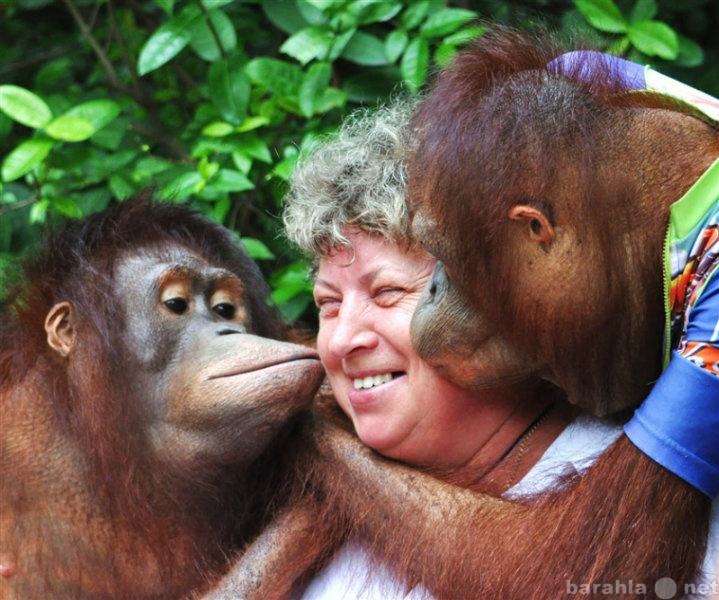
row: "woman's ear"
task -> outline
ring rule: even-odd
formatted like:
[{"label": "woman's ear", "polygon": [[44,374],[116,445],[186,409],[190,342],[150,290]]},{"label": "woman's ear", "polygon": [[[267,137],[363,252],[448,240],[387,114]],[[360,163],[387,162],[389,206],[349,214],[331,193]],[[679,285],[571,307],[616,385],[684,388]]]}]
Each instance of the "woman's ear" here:
[{"label": "woman's ear", "polygon": [[540,209],[536,207],[528,205],[515,205],[509,211],[508,215],[510,219],[518,221],[524,221],[527,223],[529,238],[546,248],[551,243],[555,236],[554,228],[546,214]]},{"label": "woman's ear", "polygon": [[53,306],[46,316],[45,323],[45,327],[48,345],[54,350],[64,357],[68,356],[74,345],[75,340],[74,315],[72,305],[68,302],[62,302]]}]

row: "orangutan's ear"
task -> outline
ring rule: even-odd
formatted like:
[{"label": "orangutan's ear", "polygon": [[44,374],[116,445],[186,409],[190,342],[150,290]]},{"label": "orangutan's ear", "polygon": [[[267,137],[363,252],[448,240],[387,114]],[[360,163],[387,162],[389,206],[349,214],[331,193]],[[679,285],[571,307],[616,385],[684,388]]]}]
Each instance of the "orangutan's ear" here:
[{"label": "orangutan's ear", "polygon": [[72,305],[68,302],[62,302],[53,306],[46,316],[45,323],[45,328],[47,335],[47,342],[50,347],[64,357],[68,356],[74,345],[75,340],[74,315]]},{"label": "orangutan's ear", "polygon": [[509,211],[508,215],[510,219],[518,221],[525,221],[527,225],[528,234],[531,239],[546,248],[551,243],[555,236],[555,231],[547,215],[540,209],[536,207],[528,205],[515,205]]}]

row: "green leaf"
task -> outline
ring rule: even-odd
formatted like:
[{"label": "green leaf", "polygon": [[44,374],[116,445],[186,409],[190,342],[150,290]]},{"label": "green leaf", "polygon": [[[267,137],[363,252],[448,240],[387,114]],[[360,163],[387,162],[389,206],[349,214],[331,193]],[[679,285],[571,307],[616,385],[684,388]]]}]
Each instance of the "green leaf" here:
[{"label": "green leaf", "polygon": [[217,9],[237,3],[237,0],[201,0],[206,9],[212,10]]},{"label": "green leaf", "polygon": [[12,130],[13,126],[13,120],[9,118],[6,114],[0,111],[0,139],[4,138],[8,136]]},{"label": "green leaf", "polygon": [[235,127],[229,123],[225,122],[214,122],[205,126],[202,130],[202,134],[209,137],[223,137],[227,136],[231,134],[235,131]]},{"label": "green leaf", "polygon": [[196,144],[192,147],[190,156],[193,160],[220,154],[222,155],[230,153],[235,147],[237,141],[234,137],[230,138],[226,137],[205,137],[199,138]]},{"label": "green leaf", "polygon": [[76,106],[64,113],[63,117],[69,117],[82,119],[90,123],[95,133],[109,124],[120,114],[121,110],[119,104],[111,100],[100,99],[86,102]]},{"label": "green leaf", "polygon": [[42,162],[54,146],[54,142],[48,139],[34,138],[21,143],[4,158],[0,172],[3,181],[7,182],[15,180],[25,175]]},{"label": "green leaf", "polygon": [[220,169],[216,176],[209,182],[212,188],[219,191],[230,192],[240,192],[254,189],[254,183],[243,174],[238,171],[231,169]]},{"label": "green leaf", "polygon": [[401,29],[397,29],[390,32],[385,39],[385,54],[389,63],[395,63],[406,49],[409,39],[407,32]]},{"label": "green leaf", "polygon": [[304,19],[311,25],[317,25],[327,21],[324,12],[335,0],[295,0],[298,8]]},{"label": "green leaf", "polygon": [[385,45],[383,41],[376,36],[360,31],[356,31],[341,54],[342,58],[363,66],[377,66],[389,64],[385,50]]},{"label": "green leaf", "polygon": [[272,24],[285,33],[291,35],[308,25],[308,21],[303,16],[298,9],[295,2],[270,0],[261,2],[261,6],[263,11]]},{"label": "green leaf", "polygon": [[[237,37],[235,29],[229,17],[222,10],[211,10],[205,18],[194,21],[191,26],[192,36],[190,42],[191,47],[200,57],[209,62],[213,62],[219,59],[236,48],[237,44]],[[215,33],[211,29],[208,23],[208,18],[211,20]],[[218,38],[222,47],[218,47]]]},{"label": "green leaf", "polygon": [[119,173],[124,176],[128,176],[134,162],[140,153],[134,148],[130,148],[132,149],[104,154],[96,160],[104,166],[103,178],[107,178],[112,174]]},{"label": "green leaf", "polygon": [[268,118],[263,116],[253,116],[247,118],[238,126],[236,130],[241,133],[247,132],[268,125],[270,122]]},{"label": "green leaf", "polygon": [[420,25],[420,24],[426,17],[429,11],[430,5],[429,1],[424,0],[409,5],[400,18],[402,25],[405,29],[410,30]]},{"label": "green leaf", "polygon": [[629,18],[629,23],[635,23],[635,22],[652,20],[656,16],[658,8],[655,0],[637,0],[631,11]]},{"label": "green leaf", "polygon": [[273,300],[278,303],[284,302],[302,292],[312,292],[312,283],[307,274],[307,264],[303,261],[297,261],[275,272],[270,279],[272,286],[274,290],[272,294]]},{"label": "green leaf", "polygon": [[193,26],[203,18],[201,11],[196,5],[190,5],[159,27],[149,38],[142,47],[138,61],[138,71],[140,75],[144,75],[160,67],[169,61],[185,48],[192,38]]},{"label": "green leaf", "polygon": [[48,199],[43,199],[34,203],[31,208],[29,216],[29,222],[35,224],[40,224],[45,222],[46,218],[47,211],[49,207],[50,203]]},{"label": "green leaf", "polygon": [[13,204],[17,202],[18,198],[16,194],[11,191],[1,184],[0,185],[0,204]]},{"label": "green leaf", "polygon": [[408,83],[409,89],[413,92],[417,92],[426,79],[429,62],[429,47],[427,41],[422,38],[415,38],[408,46],[403,56],[400,67],[403,80]]},{"label": "green leaf", "polygon": [[168,161],[152,156],[146,156],[138,160],[133,171],[133,179],[136,181],[142,181],[151,180],[155,178],[159,175],[171,169],[173,165]]},{"label": "green leaf", "polygon": [[464,24],[473,19],[477,18],[477,13],[473,11],[459,8],[446,8],[431,15],[422,25],[420,29],[420,33],[423,37],[428,38],[440,37],[454,32]]},{"label": "green leaf", "polygon": [[135,187],[124,177],[118,174],[114,174],[109,177],[108,182],[109,187],[114,197],[119,200],[124,200],[134,195],[136,191]]},{"label": "green leaf", "polygon": [[626,20],[617,6],[612,0],[574,0],[576,6],[579,11],[590,24],[595,28],[601,31],[613,33],[624,33],[627,28],[627,24]]},{"label": "green leaf", "polygon": [[335,36],[328,58],[331,61],[335,61],[340,57],[351,40],[357,31],[356,28],[350,28]]},{"label": "green leaf", "polygon": [[443,43],[455,46],[461,46],[480,36],[486,32],[487,28],[486,26],[481,26],[477,25],[475,26],[468,26],[444,38]]},{"label": "green leaf", "polygon": [[277,177],[284,181],[287,181],[292,173],[296,162],[296,157],[293,157],[280,161],[273,166],[272,171],[272,175]]},{"label": "green leaf", "polygon": [[223,223],[229,212],[232,206],[230,198],[226,195],[217,199],[212,207],[212,211],[211,215],[213,220],[219,223]]},{"label": "green leaf", "polygon": [[347,95],[344,91],[331,87],[325,89],[319,101],[315,106],[315,114],[323,114],[337,108],[341,109],[346,105],[347,99]]},{"label": "green leaf", "polygon": [[13,85],[0,85],[0,110],[17,122],[34,129],[38,129],[43,127],[52,120],[52,112],[44,100],[32,92],[24,88]]},{"label": "green leaf", "polygon": [[86,140],[94,134],[95,130],[90,122],[82,118],[62,115],[49,123],[45,128],[46,133],[54,139],[69,142],[78,142]]},{"label": "green leaf", "polygon": [[271,251],[262,241],[254,238],[242,237],[241,241],[251,258],[255,260],[263,260],[274,259],[275,255]]},{"label": "green leaf", "polygon": [[361,25],[380,22],[387,22],[399,13],[403,7],[403,3],[399,1],[358,0],[353,0],[345,9],[347,13],[355,16],[358,24]]},{"label": "green leaf", "polygon": [[103,186],[79,191],[72,196],[85,215],[98,210],[103,210],[109,206],[112,198],[111,194],[107,188]]},{"label": "green leaf", "polygon": [[198,193],[205,186],[205,181],[198,171],[190,171],[182,174],[171,181],[160,190],[158,195],[160,199],[170,199],[177,200],[186,198],[191,195]]},{"label": "green leaf", "polygon": [[272,164],[272,157],[266,141],[262,138],[251,136],[247,136],[236,145],[237,151],[267,164]]},{"label": "green leaf", "polygon": [[433,57],[436,64],[441,68],[443,68],[451,63],[457,53],[457,48],[453,45],[445,43],[441,43],[436,49]]},{"label": "green leaf", "polygon": [[155,0],[157,5],[163,10],[166,14],[171,15],[173,11],[175,0]]},{"label": "green leaf", "polygon": [[625,35],[616,39],[609,44],[605,49],[606,53],[611,54],[617,56],[625,56],[631,49],[629,40]]},{"label": "green leaf", "polygon": [[82,211],[76,202],[72,198],[64,197],[57,198],[53,198],[50,205],[59,213],[68,217],[75,218],[83,217]]},{"label": "green leaf", "polygon": [[305,117],[310,118],[315,114],[317,106],[324,93],[325,89],[329,86],[331,75],[331,67],[329,63],[325,62],[318,62],[310,66],[307,72],[300,88],[299,97],[299,104],[301,112]]},{"label": "green leaf", "polygon": [[205,181],[210,179],[218,172],[220,168],[220,164],[214,161],[209,161],[207,157],[203,157],[199,162],[197,170]]},{"label": "green leaf", "polygon": [[233,163],[237,170],[241,172],[246,175],[249,173],[253,163],[253,158],[241,152],[236,150],[237,151],[233,151],[231,155]]},{"label": "green leaf", "polygon": [[663,22],[655,21],[644,21],[630,25],[627,31],[627,35],[632,45],[640,51],[649,56],[658,56],[666,60],[674,60],[677,56],[679,52],[679,41],[676,32],[670,27]]},{"label": "green leaf", "polygon": [[270,90],[275,93],[290,98],[295,96],[303,78],[303,74],[300,68],[296,65],[278,59],[267,57],[260,57],[250,61],[246,66],[245,71],[248,75],[253,83],[261,88]]},{"label": "green leaf", "polygon": [[704,63],[704,53],[702,47],[694,41],[681,35],[679,37],[679,53],[675,62],[675,64],[685,67],[697,67]]},{"label": "green leaf", "polygon": [[74,80],[74,66],[69,53],[65,53],[60,57],[56,59],[51,59],[44,63],[34,76],[34,84],[36,89],[45,91],[52,90],[56,90],[61,93],[68,88]]},{"label": "green leaf", "polygon": [[94,134],[92,140],[94,144],[109,150],[118,150],[127,134],[131,131],[130,123],[130,119],[124,116],[120,116]]},{"label": "green leaf", "polygon": [[251,92],[251,81],[244,71],[244,59],[237,57],[227,59],[214,62],[209,68],[208,81],[210,97],[222,116],[225,120],[236,125],[242,122],[246,115]]},{"label": "green leaf", "polygon": [[327,25],[319,25],[304,28],[291,36],[280,46],[280,51],[294,58],[304,65],[316,58],[324,58],[328,56],[335,35]]}]

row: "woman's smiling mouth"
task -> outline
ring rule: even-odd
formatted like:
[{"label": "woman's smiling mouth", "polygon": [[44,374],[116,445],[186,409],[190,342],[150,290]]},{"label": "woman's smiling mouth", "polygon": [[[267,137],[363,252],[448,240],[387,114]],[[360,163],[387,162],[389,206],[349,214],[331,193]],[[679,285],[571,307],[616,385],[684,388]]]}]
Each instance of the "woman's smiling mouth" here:
[{"label": "woman's smiling mouth", "polygon": [[358,390],[363,389],[368,389],[382,385],[392,380],[396,376],[400,374],[389,372],[386,373],[369,376],[362,378],[354,378],[353,383],[354,389]]}]

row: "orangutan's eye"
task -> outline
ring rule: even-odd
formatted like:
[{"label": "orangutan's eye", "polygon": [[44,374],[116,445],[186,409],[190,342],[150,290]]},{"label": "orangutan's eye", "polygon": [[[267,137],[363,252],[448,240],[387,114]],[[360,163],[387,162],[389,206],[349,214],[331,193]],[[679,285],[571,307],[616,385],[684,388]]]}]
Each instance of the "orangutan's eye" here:
[{"label": "orangutan's eye", "polygon": [[171,298],[163,302],[163,305],[170,311],[178,315],[182,315],[187,311],[188,307],[188,303],[186,299],[177,297],[179,298]]},{"label": "orangutan's eye", "polygon": [[230,303],[220,303],[213,306],[213,311],[222,318],[225,319],[230,320],[234,318],[236,311],[236,309],[234,305]]}]

